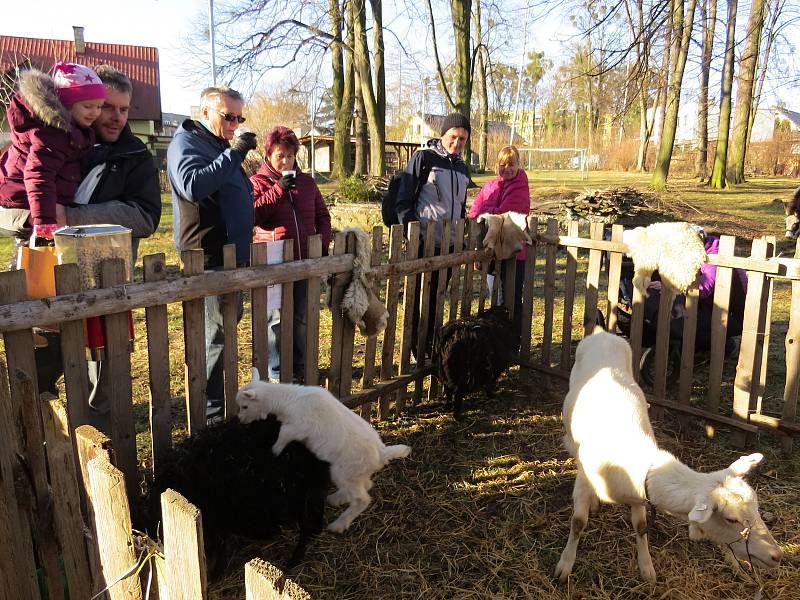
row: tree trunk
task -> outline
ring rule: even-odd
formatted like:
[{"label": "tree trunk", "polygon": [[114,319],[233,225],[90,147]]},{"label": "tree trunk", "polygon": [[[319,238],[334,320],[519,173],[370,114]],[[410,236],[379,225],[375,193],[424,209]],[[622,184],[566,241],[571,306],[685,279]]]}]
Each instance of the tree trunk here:
[{"label": "tree trunk", "polygon": [[[659,141],[663,138],[666,118],[668,99],[668,90],[670,82],[670,66],[674,60],[672,48],[672,42],[674,34],[674,27],[671,17],[665,24],[664,45],[664,53],[662,59],[662,64],[661,71],[659,75],[658,100],[657,104],[660,109],[654,111],[658,120]],[[672,0],[670,4],[674,4],[679,1],[682,6],[682,0]]]},{"label": "tree trunk", "polygon": [[665,122],[660,139],[659,150],[651,182],[653,188],[659,190],[665,189],[669,171],[677,124],[682,81],[690,42],[696,4],[696,0],[688,0],[684,21],[684,0],[674,0],[671,14],[673,31],[672,50],[671,55],[674,51],[673,68],[668,87],[668,101]]},{"label": "tree trunk", "polygon": [[702,14],[703,42],[701,62],[700,89],[698,103],[698,155],[696,163],[696,176],[701,182],[705,182],[708,176],[708,90],[712,57],[716,16],[716,0],[704,0],[701,9]]},{"label": "tree trunk", "polygon": [[354,25],[355,35],[355,51],[356,67],[358,73],[362,99],[370,134],[369,144],[370,150],[370,174],[374,176],[382,176],[384,172],[385,132],[385,100],[383,114],[380,110],[372,80],[369,52],[366,33],[366,11],[365,0],[352,0],[355,13]]},{"label": "tree trunk", "polygon": [[331,49],[332,75],[333,75],[332,88],[333,100],[335,115],[333,164],[332,174],[335,179],[342,179],[347,177],[350,171],[350,123],[352,116],[353,101],[352,94],[353,89],[352,80],[352,61],[349,57],[346,68],[344,64],[342,38],[343,20],[339,0],[329,0],[334,40]]},{"label": "tree trunk", "polygon": [[767,35],[767,40],[758,62],[758,82],[750,112],[747,143],[749,144],[758,107],[759,106],[764,82],[766,75],[770,57],[777,33],[776,28],[776,24],[785,4],[785,0],[779,0],[769,3],[767,10],[769,14],[769,22],[766,27]]},{"label": "tree trunk", "polygon": [[476,55],[477,65],[477,87],[479,106],[478,142],[479,168],[482,171],[486,171],[487,164],[488,140],[488,97],[486,79],[486,66],[484,58],[484,52],[482,35],[481,12],[481,4],[480,0],[476,0],[475,7],[475,14],[473,19],[476,38],[476,45],[478,48]]},{"label": "tree trunk", "polygon": [[726,38],[726,49],[724,66],[722,78],[722,87],[717,141],[713,171],[709,184],[716,189],[722,189],[727,187],[726,168],[730,127],[731,103],[731,95],[733,79],[735,35],[735,26],[737,7],[737,0],[728,0],[728,13],[727,17],[728,23]]},{"label": "tree trunk", "polygon": [[[455,110],[470,119],[471,114],[472,83],[470,25],[471,19],[471,0],[451,0],[451,7],[455,44],[455,74]],[[471,150],[471,140],[468,139],[463,152],[463,159],[469,167],[471,162],[470,158]]]},{"label": "tree trunk", "polygon": [[[376,109],[378,116],[377,125],[380,129],[380,175],[385,174],[385,144],[386,136],[385,132],[386,114],[386,84],[384,55],[385,51],[383,35],[382,14],[382,0],[370,0],[373,18],[373,46],[375,83]],[[374,164],[371,172],[376,175]],[[376,151],[373,147],[373,156]]]},{"label": "tree trunk", "polygon": [[355,108],[354,127],[355,125],[355,158],[354,173],[360,175],[366,175],[368,171],[367,161],[368,149],[368,138],[365,116],[365,111],[360,82],[360,77],[357,71],[354,70],[354,86]]},{"label": "tree trunk", "polygon": [[729,183],[737,184],[745,182],[744,170],[747,148],[749,138],[750,116],[753,101],[758,58],[765,17],[765,0],[752,0],[751,10],[746,37],[747,41],[744,51],[740,59],[740,65],[737,88],[737,98],[727,173]]}]

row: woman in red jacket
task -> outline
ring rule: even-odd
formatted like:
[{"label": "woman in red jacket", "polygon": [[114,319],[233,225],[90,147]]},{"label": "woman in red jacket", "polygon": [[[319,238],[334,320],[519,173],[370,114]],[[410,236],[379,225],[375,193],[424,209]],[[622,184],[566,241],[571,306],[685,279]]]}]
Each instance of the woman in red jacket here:
[{"label": "woman in red jacket", "polygon": [[[520,159],[518,151],[515,146],[505,146],[499,151],[496,167],[497,177],[482,186],[469,211],[470,218],[476,218],[482,214],[502,214],[508,211],[528,215],[530,207],[530,195],[527,175],[520,165]],[[521,336],[522,300],[522,291],[524,279],[524,263],[527,248],[523,246],[516,256],[517,263],[516,267],[514,313],[514,323],[517,336]]]},{"label": "woman in red jacket", "polygon": [[[331,239],[331,228],[330,215],[314,179],[300,170],[294,161],[300,144],[292,129],[278,125],[268,134],[265,147],[265,161],[257,173],[251,177],[254,190],[255,222],[255,242],[261,242],[285,239],[294,241],[294,259],[306,259],[308,251],[308,237],[315,234],[321,234],[323,255],[327,255],[327,249]],[[304,374],[307,282],[298,280],[293,287],[294,310],[293,333],[293,372],[295,381],[302,381]],[[268,338],[269,374],[271,378],[279,378],[280,368],[280,310],[272,310],[268,316]]]}]

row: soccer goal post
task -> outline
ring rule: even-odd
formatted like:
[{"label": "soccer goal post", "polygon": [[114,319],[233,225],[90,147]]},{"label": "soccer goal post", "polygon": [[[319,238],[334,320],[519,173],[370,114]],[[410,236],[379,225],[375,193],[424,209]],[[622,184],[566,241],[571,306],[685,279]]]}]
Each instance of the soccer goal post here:
[{"label": "soccer goal post", "polygon": [[520,147],[518,149],[522,165],[529,173],[534,171],[545,172],[579,172],[581,181],[588,178],[589,160],[588,148],[546,148]]}]

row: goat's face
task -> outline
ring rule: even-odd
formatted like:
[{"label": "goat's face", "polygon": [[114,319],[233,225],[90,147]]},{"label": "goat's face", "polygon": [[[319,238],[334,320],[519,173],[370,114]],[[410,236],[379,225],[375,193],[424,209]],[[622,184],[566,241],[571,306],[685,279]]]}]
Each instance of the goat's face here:
[{"label": "goat's face", "polygon": [[252,368],[252,381],[241,388],[237,393],[236,398],[236,402],[238,410],[238,418],[243,424],[247,424],[259,419],[263,419],[267,416],[262,398],[263,398],[267,390],[265,389],[268,384],[260,380],[259,374],[257,368]]},{"label": "goat's face", "polygon": [[704,497],[698,498],[693,509],[689,514],[689,534],[691,539],[698,540],[707,539],[717,544],[728,547],[736,559],[749,562],[755,566],[770,568],[778,567],[784,555],[759,514],[758,500],[755,492],[742,477],[763,459],[762,454],[755,454],[738,459],[727,469],[720,472],[722,478],[719,484]]},{"label": "goat's face", "polygon": [[797,239],[800,232],[800,218],[796,213],[786,214],[785,221],[785,237],[792,239]]}]

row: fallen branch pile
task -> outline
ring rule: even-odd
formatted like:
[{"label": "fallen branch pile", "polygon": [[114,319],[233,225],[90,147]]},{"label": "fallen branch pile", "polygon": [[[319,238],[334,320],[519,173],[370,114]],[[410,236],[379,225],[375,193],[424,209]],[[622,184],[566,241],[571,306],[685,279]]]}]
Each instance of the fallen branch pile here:
[{"label": "fallen branch pile", "polygon": [[654,199],[654,195],[628,187],[588,190],[571,198],[567,197],[556,200],[543,202],[534,207],[534,212],[546,216],[555,216],[561,221],[567,221],[575,219],[593,222],[614,223],[624,218],[634,217],[649,201]]}]

